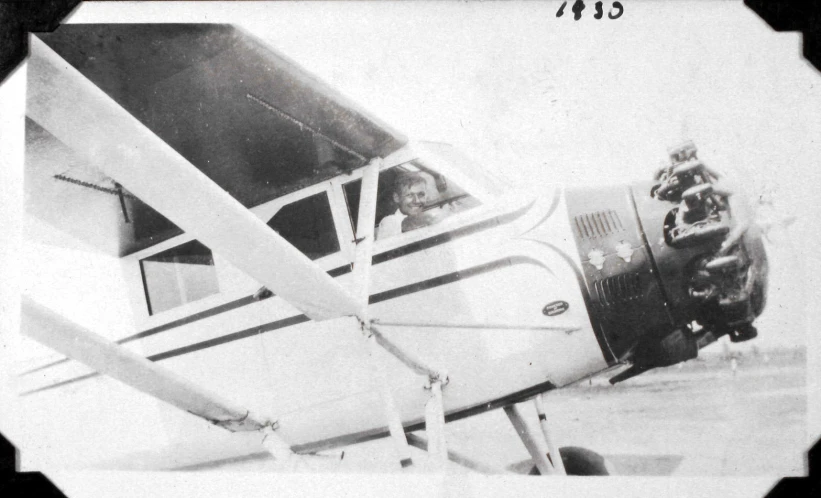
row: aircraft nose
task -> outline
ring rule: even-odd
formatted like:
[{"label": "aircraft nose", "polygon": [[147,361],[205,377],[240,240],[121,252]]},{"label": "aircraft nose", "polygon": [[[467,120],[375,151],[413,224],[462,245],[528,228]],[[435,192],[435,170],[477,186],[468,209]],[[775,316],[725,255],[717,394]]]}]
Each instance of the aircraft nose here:
[{"label": "aircraft nose", "polygon": [[[687,143],[671,151],[672,165],[660,174],[660,182],[654,189],[655,198],[677,205],[665,219],[664,238],[669,248],[678,249],[679,256],[694,257],[685,268],[682,276],[699,322],[708,325],[719,335],[728,334],[732,341],[739,342],[754,338],[758,334],[752,322],[763,311],[766,300],[768,264],[760,227],[755,222],[754,211],[743,193],[730,190],[719,180],[720,176],[695,157],[695,145]],[[697,256],[687,252],[699,247]]]},{"label": "aircraft nose", "polygon": [[569,192],[567,196],[568,208],[589,294],[591,318],[605,340],[603,349],[619,361],[632,361],[632,369],[611,379],[615,383],[652,368],[670,365],[696,357],[699,350],[725,334],[736,343],[758,335],[753,323],[765,306],[767,287],[767,260],[762,241],[762,231],[755,222],[754,210],[747,209],[743,193],[730,191],[734,188],[697,158],[695,145],[689,142],[670,150],[670,164],[661,169],[653,182],[638,182],[625,189],[614,187],[598,187]]}]

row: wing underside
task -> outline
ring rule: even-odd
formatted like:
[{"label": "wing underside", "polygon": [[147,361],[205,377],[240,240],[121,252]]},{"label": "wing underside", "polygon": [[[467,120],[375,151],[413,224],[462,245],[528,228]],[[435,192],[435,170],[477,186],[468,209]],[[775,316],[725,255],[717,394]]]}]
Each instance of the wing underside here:
[{"label": "wing underside", "polygon": [[[229,25],[128,24],[68,25],[50,33],[36,34],[36,38],[156,136],[247,209],[366,164],[372,157],[385,157],[406,143],[406,138],[367,113],[326,84],[241,30]],[[84,156],[52,133],[29,113],[27,123],[27,183],[28,211],[96,248],[122,256],[177,235],[183,230],[155,206],[91,164]],[[54,199],[69,199],[71,204],[55,211]],[[105,212],[105,223],[82,222],[92,214],[99,219]],[[67,221],[66,207],[74,211]]]},{"label": "wing underside", "polygon": [[32,57],[29,63],[30,91],[27,97],[27,115],[72,150],[86,162],[152,205],[166,217],[211,249],[312,318],[321,319],[356,314],[358,306],[343,288],[309,259],[281,237],[207,176],[120,106],[74,68],[68,67],[59,55],[39,40],[32,40]]}]

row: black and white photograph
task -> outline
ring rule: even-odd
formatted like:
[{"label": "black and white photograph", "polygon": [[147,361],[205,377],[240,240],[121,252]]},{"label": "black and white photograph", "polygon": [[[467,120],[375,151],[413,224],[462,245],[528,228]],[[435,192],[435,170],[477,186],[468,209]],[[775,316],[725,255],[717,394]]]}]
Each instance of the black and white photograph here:
[{"label": "black and white photograph", "polygon": [[807,451],[819,437],[818,230],[821,136],[821,70],[803,56],[801,32],[777,31],[742,1],[657,2],[623,0],[592,2],[82,2],[53,31],[28,33],[28,57],[0,86],[2,171],[2,434],[17,447],[17,472],[41,471],[68,496],[266,496],[280,494],[353,496],[632,495],[764,496],[781,478],[807,476]]}]

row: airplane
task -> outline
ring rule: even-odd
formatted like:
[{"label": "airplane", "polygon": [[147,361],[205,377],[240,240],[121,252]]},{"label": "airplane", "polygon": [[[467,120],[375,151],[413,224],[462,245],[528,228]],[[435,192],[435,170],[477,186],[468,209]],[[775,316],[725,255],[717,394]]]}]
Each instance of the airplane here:
[{"label": "airplane", "polygon": [[[540,475],[596,475],[610,472],[600,455],[579,447],[556,448],[545,412],[543,394],[604,373],[614,384],[651,370],[696,358],[699,350],[727,334],[734,343],[752,339],[767,296],[767,262],[761,230],[744,198],[728,189],[723,177],[700,160],[692,141],[670,148],[670,162],[647,182],[591,188],[540,185],[531,193],[506,191],[503,178],[447,144],[410,140],[283,56],[234,26],[215,24],[68,25],[31,37],[26,109],[26,221],[32,238],[67,248],[50,298],[23,295],[21,333],[57,352],[27,363],[17,378],[20,404],[31,417],[30,426],[66,424],[43,435],[44,445],[61,446],[74,430],[84,430],[80,451],[135,460],[140,451],[166,441],[150,430],[133,431],[128,441],[118,438],[129,423],[140,423],[175,441],[163,449],[182,454],[197,438],[248,441],[288,469],[335,462],[326,452],[387,436],[394,442],[396,469],[418,468],[409,446],[426,449],[440,471],[448,460],[482,472],[494,472],[447,446],[446,423],[502,408],[517,431]],[[399,212],[403,178],[424,186],[423,224],[389,236],[376,236],[382,220]],[[87,306],[133,320],[132,329],[107,329],[97,315],[60,309],[60,295],[77,282]],[[521,405],[533,401],[539,421],[526,420]],[[89,399],[110,400],[110,410],[88,410]],[[155,399],[179,409],[172,415],[148,402]],[[138,402],[124,385],[148,395]]]}]

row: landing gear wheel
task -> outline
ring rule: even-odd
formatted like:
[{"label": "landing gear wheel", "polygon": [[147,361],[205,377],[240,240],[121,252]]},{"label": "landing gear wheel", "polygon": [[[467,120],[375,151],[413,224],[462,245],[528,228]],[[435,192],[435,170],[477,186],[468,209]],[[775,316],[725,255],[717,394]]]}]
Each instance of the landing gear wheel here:
[{"label": "landing gear wheel", "polygon": [[[582,476],[604,476],[611,475],[605,459],[597,453],[591,450],[580,447],[562,447],[559,450],[567,475]],[[541,475],[538,469],[535,465],[528,474],[530,475]]]}]

